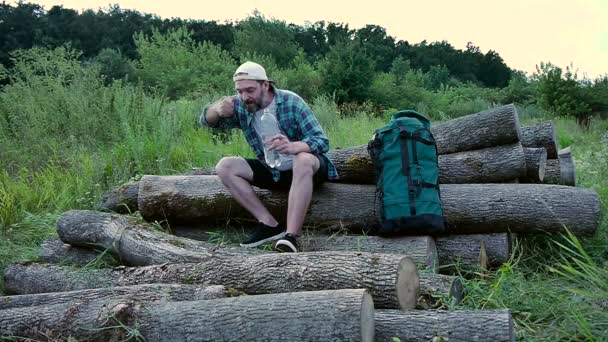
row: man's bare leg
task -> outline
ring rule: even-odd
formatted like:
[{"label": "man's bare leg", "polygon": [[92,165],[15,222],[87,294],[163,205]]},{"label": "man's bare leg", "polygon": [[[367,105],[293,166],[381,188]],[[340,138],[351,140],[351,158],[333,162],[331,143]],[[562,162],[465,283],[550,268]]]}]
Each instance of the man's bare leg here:
[{"label": "man's bare leg", "polygon": [[272,227],[277,226],[278,222],[270,213],[257,196],[251,185],[253,178],[253,172],[247,162],[242,157],[225,157],[220,160],[216,166],[216,173],[236,201],[247,210],[260,222]]},{"label": "man's bare leg", "polygon": [[297,236],[301,236],[303,223],[312,197],[313,189],[313,176],[320,166],[319,159],[311,153],[301,152],[295,156],[293,167],[293,178],[289,193],[288,202],[287,225],[287,233],[293,234]]}]

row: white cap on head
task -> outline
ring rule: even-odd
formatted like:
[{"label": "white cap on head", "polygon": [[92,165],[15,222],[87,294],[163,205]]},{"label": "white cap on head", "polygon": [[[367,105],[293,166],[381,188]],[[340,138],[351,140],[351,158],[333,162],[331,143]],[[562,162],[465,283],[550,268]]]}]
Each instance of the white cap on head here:
[{"label": "white cap on head", "polygon": [[268,79],[265,69],[260,65],[251,61],[247,61],[238,67],[233,76],[233,81],[246,80],[252,80],[265,81],[274,82]]}]

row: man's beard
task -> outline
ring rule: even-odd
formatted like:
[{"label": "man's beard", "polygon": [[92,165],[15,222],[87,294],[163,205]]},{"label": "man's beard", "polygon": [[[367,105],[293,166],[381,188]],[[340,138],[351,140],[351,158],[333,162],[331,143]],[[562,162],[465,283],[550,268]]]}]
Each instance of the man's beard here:
[{"label": "man's beard", "polygon": [[262,108],[263,98],[263,92],[257,99],[253,100],[253,99],[249,102],[245,102],[245,106],[246,106],[248,112],[253,113],[257,111]]}]

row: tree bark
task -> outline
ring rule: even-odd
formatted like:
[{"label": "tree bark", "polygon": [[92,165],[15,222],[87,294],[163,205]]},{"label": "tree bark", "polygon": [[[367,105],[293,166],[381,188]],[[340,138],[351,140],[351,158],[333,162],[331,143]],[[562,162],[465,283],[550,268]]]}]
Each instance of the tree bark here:
[{"label": "tree bark", "polygon": [[438,152],[440,155],[464,151],[475,150],[495,146],[511,144],[519,141],[521,136],[519,120],[516,108],[513,104],[503,106],[499,107],[447,121],[433,127],[432,132],[437,142]]},{"label": "tree bark", "polygon": [[304,252],[329,251],[351,251],[377,253],[397,254],[409,257],[420,266],[434,272],[437,268],[438,264],[437,253],[434,239],[429,236],[408,236],[392,238],[386,238],[375,236],[349,235],[308,235],[301,238],[301,247]]},{"label": "tree bark", "polygon": [[149,265],[165,263],[194,262],[204,261],[213,257],[227,258],[261,254],[261,250],[255,249],[230,247],[174,236],[155,229],[148,225],[135,223],[133,219],[126,216],[85,210],[71,210],[63,214],[57,221],[57,232],[62,241],[77,246],[106,250],[119,257],[123,264],[132,265]]},{"label": "tree bark", "polygon": [[520,143],[515,144],[496,146],[476,150],[453,153],[439,156],[439,184],[445,184],[493,183],[499,183],[522,176],[526,174],[526,160],[523,148]]},{"label": "tree bark", "polygon": [[560,177],[562,185],[572,186],[576,186],[575,166],[570,147],[568,147],[563,149],[558,152],[558,158],[560,165]]},{"label": "tree bark", "polygon": [[70,245],[65,243],[59,239],[55,238],[44,241],[41,245],[39,259],[48,263],[83,266],[90,264],[114,266],[117,266],[117,264],[110,254],[100,251],[93,250]]},{"label": "tree bark", "polygon": [[129,331],[137,332],[140,337],[149,341],[177,341],[196,340],[205,341],[258,339],[275,341],[334,340],[373,341],[374,333],[374,311],[372,297],[364,290],[342,290],[338,291],[321,291],[238,297],[199,301],[134,303],[127,300],[100,300],[89,302],[76,301],[67,305],[63,304],[6,310],[0,311],[0,334],[7,336],[53,339],[72,337],[95,341],[125,340]]},{"label": "tree bark", "polygon": [[113,286],[124,286],[157,283],[185,283],[206,286],[219,284],[250,294],[262,294],[336,289],[365,288],[369,290],[378,308],[414,308],[420,283],[416,266],[411,259],[397,255],[344,252],[315,252],[311,253],[279,254],[268,254],[243,258],[211,258],[197,263],[179,264],[168,264],[140,267],[105,269],[85,269],[74,271],[69,268],[52,265],[22,264],[10,265],[5,272],[5,287],[8,292],[23,294],[66,291]]},{"label": "tree bark", "polygon": [[436,238],[436,244],[438,253],[440,269],[439,273],[453,273],[456,269],[454,266],[458,265],[460,268],[472,270],[495,268],[500,266],[510,258],[511,252],[511,240],[510,233],[497,233],[495,234],[483,234],[455,235],[441,236]]},{"label": "tree bark", "polygon": [[139,181],[124,184],[107,192],[103,196],[100,206],[105,209],[113,211],[117,213],[126,214],[134,212],[138,210],[137,206],[137,202],[139,187]]},{"label": "tree bark", "polygon": [[419,309],[446,308],[448,303],[452,305],[457,305],[461,303],[465,294],[464,287],[461,278],[456,276],[445,275],[427,272],[419,272],[420,285],[420,289],[416,307]]},{"label": "tree bark", "polygon": [[558,146],[555,128],[551,121],[529,126],[521,127],[521,143],[524,147],[541,148],[545,148],[547,152],[547,159],[557,159],[558,155]]},{"label": "tree bark", "polygon": [[122,298],[134,301],[141,302],[165,300],[166,301],[180,301],[203,300],[223,298],[228,295],[228,291],[224,286],[218,285],[206,287],[184,284],[146,284],[140,285],[108,288],[90,289],[62,292],[32,294],[9,296],[0,296],[0,310],[15,308],[37,306],[44,306],[69,303],[76,301],[84,301],[88,302],[96,300],[105,300],[113,298]]},{"label": "tree bark", "polygon": [[526,171],[524,176],[519,178],[521,182],[528,183],[542,183],[544,178],[547,161],[547,154],[546,149],[542,148],[524,148],[525,157],[526,163]]},{"label": "tree bark", "polygon": [[551,184],[559,184],[567,186],[576,186],[575,165],[571,152],[571,148],[568,147],[558,152],[558,159],[551,159],[547,161],[546,173],[545,176],[544,183]]},{"label": "tree bark", "polygon": [[510,310],[485,310],[463,311],[427,310],[408,310],[404,311],[396,310],[376,310],[375,315],[375,341],[392,341],[395,337],[403,341],[448,341],[452,342],[459,341],[466,342],[470,341],[507,342],[515,341],[514,327]]},{"label": "tree bark", "polygon": [[[449,222],[449,234],[495,233],[509,231],[523,233],[545,232],[554,233],[563,231],[564,226],[576,235],[593,235],[599,224],[600,202],[595,190],[552,185],[536,184],[449,184],[440,186],[444,214]],[[235,202],[216,176],[144,176],[140,184],[139,206],[141,215],[148,221],[165,220],[172,222],[206,222],[220,221],[232,218],[249,218],[249,214]],[[377,224],[377,211],[374,205],[375,186],[367,185],[327,183],[314,192],[306,220],[309,226],[331,226],[368,227]],[[285,217],[287,197],[285,192],[258,190],[257,194],[273,214],[280,219]]]},{"label": "tree bark", "polygon": [[549,184],[558,184],[565,185],[562,184],[560,163],[559,159],[548,159],[545,171],[545,176],[542,183]]}]

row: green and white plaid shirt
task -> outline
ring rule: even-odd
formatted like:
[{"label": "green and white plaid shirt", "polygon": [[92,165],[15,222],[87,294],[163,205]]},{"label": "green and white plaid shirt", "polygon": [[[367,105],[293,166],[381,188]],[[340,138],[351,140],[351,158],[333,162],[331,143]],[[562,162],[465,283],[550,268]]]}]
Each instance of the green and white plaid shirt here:
[{"label": "green and white plaid shirt", "polygon": [[[308,144],[313,154],[320,156],[324,155],[329,149],[329,141],[313,112],[303,99],[296,94],[290,91],[274,88],[276,107],[276,116],[281,129],[287,136],[290,141],[301,141]],[[230,118],[220,118],[216,127],[210,127],[206,121],[205,116],[209,105],[205,107],[199,121],[204,126],[212,128],[230,129],[235,128],[239,128],[243,130],[246,140],[252,148],[257,159],[265,163],[263,147],[263,144],[256,133],[253,126],[253,113],[248,113],[244,104],[241,100],[239,96],[233,96],[234,111],[236,115]],[[328,167],[328,179],[333,180],[338,179],[338,173],[333,163],[329,160]],[[275,169],[271,169],[275,181],[278,181],[280,173]]]}]

